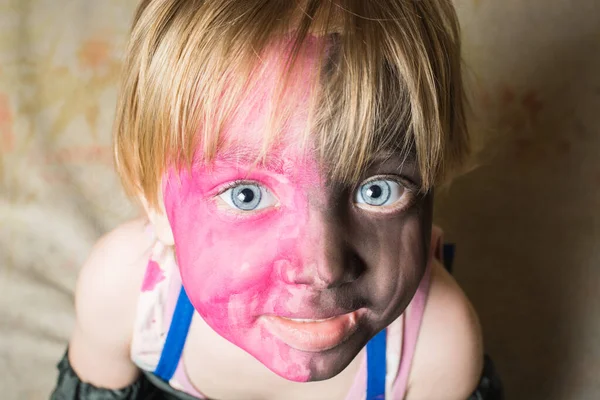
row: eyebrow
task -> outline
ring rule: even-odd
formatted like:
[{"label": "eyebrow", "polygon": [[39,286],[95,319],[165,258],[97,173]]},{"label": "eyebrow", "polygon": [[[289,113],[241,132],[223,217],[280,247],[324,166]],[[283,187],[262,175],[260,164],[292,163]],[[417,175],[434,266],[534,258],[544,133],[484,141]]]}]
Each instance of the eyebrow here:
[{"label": "eyebrow", "polygon": [[[250,146],[237,143],[239,144],[231,144],[218,151],[215,160],[233,165],[237,164],[266,169],[268,171],[282,175],[288,173],[289,165],[277,152],[267,151],[264,157],[260,157],[259,150],[255,147]],[[417,159],[415,151],[403,152],[395,148],[388,148],[379,152],[372,157],[366,168],[368,169],[375,166],[390,163],[397,164],[399,169],[403,169],[407,167],[413,167],[417,164]]]},{"label": "eyebrow", "polygon": [[392,167],[399,173],[405,173],[412,169],[414,173],[409,173],[410,178],[416,186],[422,185],[422,179],[420,169],[419,171],[417,156],[415,151],[402,152],[396,149],[386,149],[372,157],[367,168],[367,172],[369,170],[376,169],[387,166]]},{"label": "eyebrow", "polygon": [[403,151],[396,149],[392,148],[388,148],[383,150],[379,152],[371,158],[371,164],[383,164],[389,162],[396,162],[402,165],[413,165],[417,162],[417,158],[415,150],[407,151]]},{"label": "eyebrow", "polygon": [[276,155],[271,152],[267,152],[264,157],[260,157],[260,155],[256,148],[239,144],[233,144],[219,151],[216,157],[216,160],[232,164],[250,165],[263,168],[276,173],[283,174],[285,171],[285,162],[280,156]]}]

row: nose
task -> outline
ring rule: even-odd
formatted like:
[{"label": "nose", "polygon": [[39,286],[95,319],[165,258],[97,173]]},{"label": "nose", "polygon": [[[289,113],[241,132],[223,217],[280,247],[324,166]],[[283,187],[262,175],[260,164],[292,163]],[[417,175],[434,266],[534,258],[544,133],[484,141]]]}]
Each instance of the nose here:
[{"label": "nose", "polygon": [[293,254],[286,255],[285,259],[277,261],[277,266],[281,279],[285,282],[292,285],[306,285],[318,289],[325,289],[334,288],[354,281],[359,278],[365,268],[364,263],[354,250],[352,244],[345,233],[348,227],[343,222],[341,217],[335,217],[321,211],[313,211],[308,223],[300,232]]}]

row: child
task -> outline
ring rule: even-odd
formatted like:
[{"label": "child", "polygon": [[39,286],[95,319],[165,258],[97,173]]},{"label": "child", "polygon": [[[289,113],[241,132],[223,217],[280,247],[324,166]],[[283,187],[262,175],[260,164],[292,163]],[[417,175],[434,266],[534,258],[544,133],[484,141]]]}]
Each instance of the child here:
[{"label": "child", "polygon": [[81,272],[76,293],[77,322],[68,353],[61,363],[55,399],[195,398],[228,399],[466,399],[478,385],[483,361],[480,327],[469,302],[439,262],[440,231],[432,225],[433,187],[459,168],[467,153],[457,20],[450,0],[315,0],[293,1],[259,0],[143,0],[137,11],[128,52],[115,128],[115,155],[125,187],[143,204],[148,218],[124,224],[99,241]]}]

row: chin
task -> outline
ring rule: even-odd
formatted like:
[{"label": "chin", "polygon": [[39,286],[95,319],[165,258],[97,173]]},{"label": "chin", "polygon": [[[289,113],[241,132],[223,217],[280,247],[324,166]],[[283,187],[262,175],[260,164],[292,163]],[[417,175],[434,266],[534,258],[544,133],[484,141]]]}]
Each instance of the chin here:
[{"label": "chin", "polygon": [[308,352],[295,349],[285,345],[284,349],[280,348],[280,357],[268,361],[264,361],[258,358],[266,367],[279,376],[287,380],[295,382],[312,382],[328,380],[336,376],[346,369],[349,365],[359,353],[367,341],[358,334],[353,335],[347,340],[333,348],[324,351],[316,352]]},{"label": "chin", "polygon": [[322,353],[316,354],[313,360],[311,371],[310,381],[321,381],[330,379],[336,376],[345,370],[360,352],[366,344],[369,339],[364,337],[357,331],[356,334],[352,336],[345,342],[334,348]]},{"label": "chin", "polygon": [[353,359],[351,359],[348,361],[337,362],[330,365],[324,365],[319,368],[312,373],[309,380],[310,382],[314,382],[328,380],[336,376],[346,369]]},{"label": "chin", "polygon": [[301,383],[321,381],[331,379],[343,371],[347,367],[350,362],[332,362],[329,360],[324,360],[318,355],[313,355],[310,362],[304,365],[296,364],[290,364],[282,365],[278,363],[277,365],[266,365],[270,370],[279,376],[289,381]]}]

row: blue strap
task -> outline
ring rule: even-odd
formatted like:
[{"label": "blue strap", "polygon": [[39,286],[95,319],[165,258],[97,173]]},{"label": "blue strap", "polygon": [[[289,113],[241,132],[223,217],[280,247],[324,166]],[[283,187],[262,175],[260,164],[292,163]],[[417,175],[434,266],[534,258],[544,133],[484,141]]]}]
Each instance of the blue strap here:
[{"label": "blue strap", "polygon": [[155,375],[168,382],[174,374],[178,365],[184,347],[194,311],[194,309],[182,285],[164,346],[157,366],[154,372]]},{"label": "blue strap", "polygon": [[386,361],[386,349],[387,335],[386,328],[380,332],[367,343],[367,400],[384,400],[385,398]]}]

